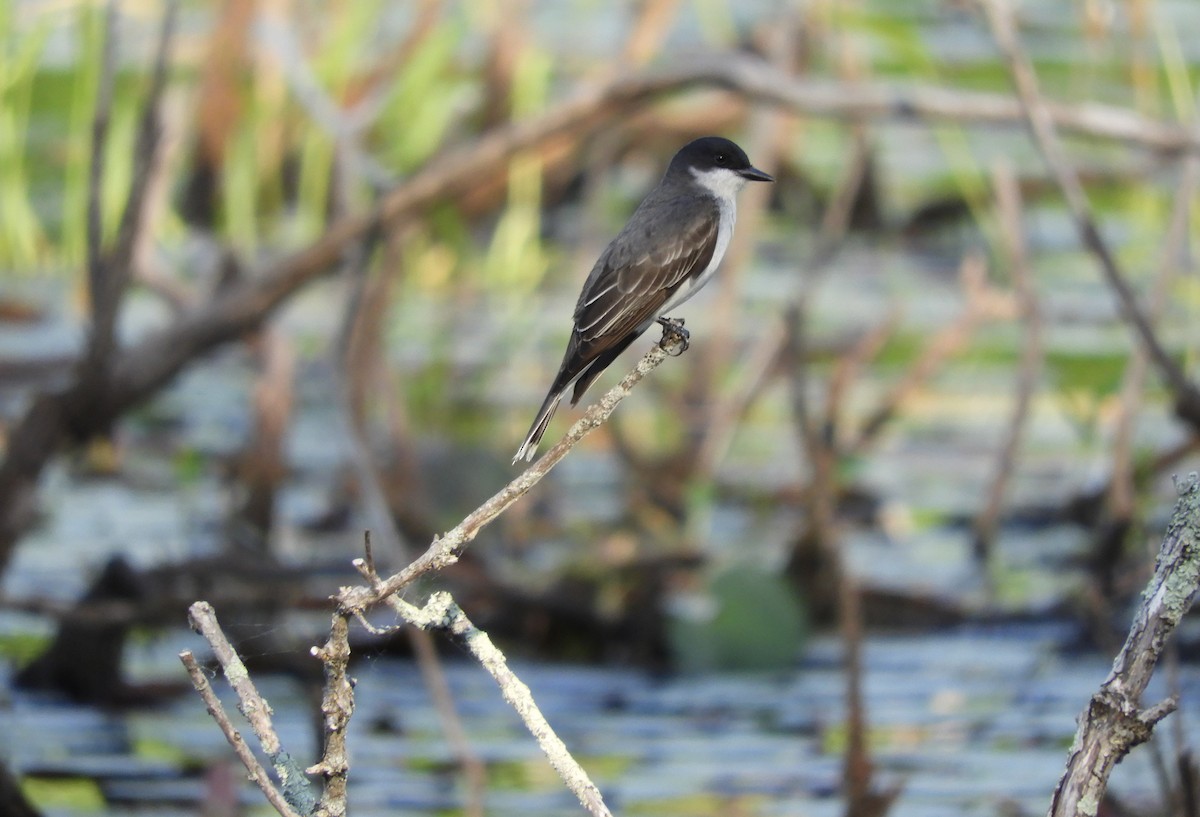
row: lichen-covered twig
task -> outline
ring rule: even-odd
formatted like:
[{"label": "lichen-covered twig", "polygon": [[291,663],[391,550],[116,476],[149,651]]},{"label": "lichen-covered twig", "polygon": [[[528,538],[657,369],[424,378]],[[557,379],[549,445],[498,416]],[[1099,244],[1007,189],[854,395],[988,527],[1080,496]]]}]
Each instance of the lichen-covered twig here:
[{"label": "lichen-covered twig", "polygon": [[298,813],[307,814],[312,812],[316,799],[302,769],[283,748],[271,720],[272,711],[268,703],[259,693],[243,663],[219,626],[214,609],[207,602],[199,601],[189,607],[189,622],[193,629],[208,641],[239,701],[238,709],[250,724],[278,777],[284,798]]},{"label": "lichen-covered twig", "polygon": [[612,817],[599,790],[554,731],[537,706],[530,690],[510,669],[504,655],[491,641],[486,632],[476,627],[447,592],[437,592],[421,607],[410,604],[394,594],[386,600],[409,624],[426,629],[445,631],[460,640],[496,682],[505,701],[511,705],[545,754],[551,765],[589,813],[596,817]]},{"label": "lichen-covered twig", "polygon": [[269,775],[233,724],[199,664],[190,650],[185,650],[180,653],[180,658],[186,669],[195,688],[205,703],[209,713],[214,719],[248,772],[249,779],[259,787],[268,801],[282,817],[302,817],[291,806],[272,782]]},{"label": "lichen-covered twig", "polygon": [[1170,634],[1192,606],[1200,578],[1200,476],[1192,472],[1184,484],[1160,548],[1154,576],[1147,587],[1126,640],[1110,672],[1081,715],[1065,771],[1055,791],[1049,812],[1050,817],[1095,816],[1102,801],[1111,770],[1132,748],[1148,739],[1155,724],[1177,707],[1173,697],[1143,709],[1141,699]]}]

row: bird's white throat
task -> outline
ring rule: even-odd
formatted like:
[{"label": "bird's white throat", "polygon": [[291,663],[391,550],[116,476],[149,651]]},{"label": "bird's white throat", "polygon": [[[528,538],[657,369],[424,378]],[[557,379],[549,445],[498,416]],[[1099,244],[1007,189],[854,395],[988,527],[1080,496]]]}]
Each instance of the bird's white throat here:
[{"label": "bird's white throat", "polygon": [[724,168],[714,168],[706,170],[699,170],[695,168],[690,168],[690,172],[699,184],[720,200],[732,200],[737,193],[744,187],[747,181],[740,173]]}]

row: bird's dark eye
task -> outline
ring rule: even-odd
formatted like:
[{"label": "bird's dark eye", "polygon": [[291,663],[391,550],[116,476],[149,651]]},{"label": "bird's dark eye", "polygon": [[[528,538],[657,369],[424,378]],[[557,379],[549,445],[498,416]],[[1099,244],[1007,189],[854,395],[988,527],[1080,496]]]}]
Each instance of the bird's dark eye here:
[{"label": "bird's dark eye", "polygon": [[715,161],[717,165],[723,166],[728,163],[728,159],[727,155],[723,154],[717,154],[715,157]]}]

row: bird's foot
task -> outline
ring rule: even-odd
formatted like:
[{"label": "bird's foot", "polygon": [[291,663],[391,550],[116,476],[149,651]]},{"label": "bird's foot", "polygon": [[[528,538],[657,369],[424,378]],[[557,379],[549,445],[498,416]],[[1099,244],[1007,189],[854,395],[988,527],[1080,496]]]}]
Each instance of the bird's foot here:
[{"label": "bird's foot", "polygon": [[669,353],[673,356],[678,356],[687,351],[690,345],[690,334],[684,327],[685,320],[681,318],[674,318],[660,317],[655,321],[663,327],[663,334],[658,346],[669,351],[673,346],[676,350]]}]

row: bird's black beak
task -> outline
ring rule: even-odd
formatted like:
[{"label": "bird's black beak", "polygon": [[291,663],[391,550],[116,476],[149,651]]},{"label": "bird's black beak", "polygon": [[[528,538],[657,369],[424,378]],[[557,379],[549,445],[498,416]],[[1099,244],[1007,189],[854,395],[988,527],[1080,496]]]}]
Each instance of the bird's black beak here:
[{"label": "bird's black beak", "polygon": [[738,171],[741,176],[749,181],[774,182],[774,178],[768,174],[752,166]]}]

